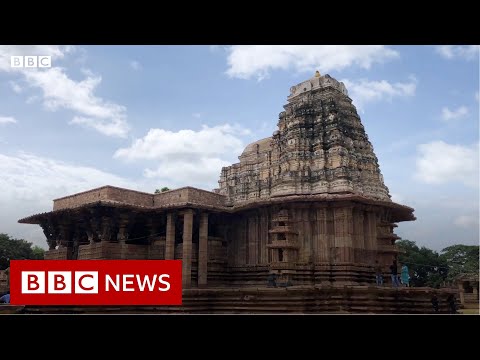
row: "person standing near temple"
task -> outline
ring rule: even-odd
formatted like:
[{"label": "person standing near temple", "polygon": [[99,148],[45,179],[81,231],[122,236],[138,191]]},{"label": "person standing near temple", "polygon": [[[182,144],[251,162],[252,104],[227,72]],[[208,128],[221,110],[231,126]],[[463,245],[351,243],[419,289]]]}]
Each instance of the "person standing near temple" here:
[{"label": "person standing near temple", "polygon": [[2,303],[9,304],[10,302],[10,293],[8,293],[0,297],[0,303]]},{"label": "person standing near temple", "polygon": [[447,297],[447,301],[450,311],[451,314],[457,314],[457,306],[455,296],[452,294],[451,294]]},{"label": "person standing near temple", "polygon": [[375,269],[376,285],[379,286],[383,286],[383,274],[382,267],[379,263],[377,259],[375,262],[375,266],[374,271]]},{"label": "person standing near temple", "polygon": [[401,280],[402,284],[406,287],[409,287],[409,283],[410,277],[408,268],[406,264],[403,264],[401,268]]},{"label": "person standing near temple", "polygon": [[269,274],[267,279],[269,288],[270,287],[277,287],[277,282],[276,284],[277,277],[275,273],[270,273],[272,274]]},{"label": "person standing near temple", "polygon": [[395,260],[394,258],[392,265],[390,265],[391,278],[393,287],[399,287],[398,271],[396,258]]}]

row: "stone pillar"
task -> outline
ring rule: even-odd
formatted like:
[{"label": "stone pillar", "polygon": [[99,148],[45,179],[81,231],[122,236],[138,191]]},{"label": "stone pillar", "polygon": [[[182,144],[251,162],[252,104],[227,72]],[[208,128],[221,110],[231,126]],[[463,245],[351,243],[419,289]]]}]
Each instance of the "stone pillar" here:
[{"label": "stone pillar", "polygon": [[200,217],[199,236],[199,241],[198,264],[198,287],[207,286],[208,264],[208,213],[201,213]]},{"label": "stone pillar", "polygon": [[46,221],[47,222],[42,222],[40,225],[47,240],[47,243],[49,247],[49,250],[54,250],[56,246],[57,231],[53,225],[50,222]]},{"label": "stone pillar", "polygon": [[102,219],[101,241],[102,243],[105,242],[109,242],[111,241],[112,233],[112,221],[109,217],[105,216]]},{"label": "stone pillar", "polygon": [[53,259],[64,260],[69,260],[72,258],[73,240],[73,228],[71,224],[67,223],[61,223],[58,227],[59,230],[57,236],[56,243],[58,246],[58,251]]},{"label": "stone pillar", "polygon": [[69,248],[69,259],[75,260],[78,259],[78,255],[80,243],[80,236],[79,231],[80,230],[76,229],[72,238],[72,246],[70,250]]},{"label": "stone pillar", "polygon": [[338,249],[339,259],[337,259],[341,262],[353,262],[353,243],[352,239],[353,231],[353,224],[352,207],[343,207],[339,208],[334,208],[334,218],[335,240],[335,245]]},{"label": "stone pillar", "polygon": [[[364,235],[365,257],[365,261],[369,264],[374,264],[377,253],[378,246],[377,245],[378,242],[377,237],[377,218],[376,213],[371,210],[367,210],[364,214]],[[382,265],[391,265],[391,258],[388,262]]]},{"label": "stone pillar", "polygon": [[49,246],[49,250],[53,250],[55,249],[57,244],[56,240],[58,236],[58,229],[52,227],[50,232],[46,234],[48,246]]},{"label": "stone pillar", "polygon": [[122,244],[126,244],[125,243],[128,237],[127,229],[127,225],[122,223],[120,223],[117,235],[117,239],[118,243]]},{"label": "stone pillar", "polygon": [[117,235],[117,240],[120,247],[120,258],[122,259],[126,259],[127,257],[127,246],[126,241],[128,238],[128,215],[122,214],[118,217],[119,227]]},{"label": "stone pillar", "polygon": [[175,227],[174,214],[172,213],[167,213],[166,234],[165,260],[172,260],[174,259],[175,231]]},{"label": "stone pillar", "polygon": [[353,234],[354,262],[368,263],[365,250],[364,231],[364,212],[361,210],[354,209],[353,216],[353,227],[354,225]]},{"label": "stone pillar", "polygon": [[87,238],[88,240],[90,245],[94,243],[94,238],[92,230],[88,229],[86,230]]},{"label": "stone pillar", "polygon": [[193,211],[190,209],[184,211],[183,218],[184,218],[183,227],[183,244],[182,267],[182,282],[183,288],[191,288],[191,278],[192,256],[192,243],[193,221]]},{"label": "stone pillar", "polygon": [[369,212],[368,215],[370,223],[370,230],[371,248],[376,252],[378,248],[377,231],[377,217],[376,213],[372,212]]},{"label": "stone pillar", "polygon": [[69,224],[60,224],[59,227],[59,231],[57,239],[57,242],[58,248],[70,247],[73,245],[72,242],[72,231]]},{"label": "stone pillar", "polygon": [[154,215],[153,215],[147,219],[147,227],[149,230],[150,235],[149,240],[149,245],[151,245],[155,243],[158,239],[160,235],[160,231],[161,223],[160,218]]},{"label": "stone pillar", "polygon": [[328,257],[330,263],[335,264],[339,261],[338,250],[336,246],[335,235],[335,223],[334,208],[328,207],[330,208],[326,208],[326,225],[327,235]]},{"label": "stone pillar", "polygon": [[101,227],[100,224],[99,219],[95,217],[97,215],[93,212],[90,212],[91,219],[87,224],[87,226],[90,225],[89,231],[87,231],[87,234],[89,241],[90,244],[94,244],[94,243],[99,241],[99,231]]},{"label": "stone pillar", "polygon": [[320,208],[316,209],[317,231],[318,235],[314,237],[313,247],[314,257],[314,262],[329,262],[329,248],[327,226],[327,208]]}]

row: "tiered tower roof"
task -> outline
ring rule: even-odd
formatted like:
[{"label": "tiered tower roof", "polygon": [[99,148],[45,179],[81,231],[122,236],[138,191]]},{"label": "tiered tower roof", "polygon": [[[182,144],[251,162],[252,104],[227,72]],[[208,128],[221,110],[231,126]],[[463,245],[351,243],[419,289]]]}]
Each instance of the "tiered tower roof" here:
[{"label": "tiered tower roof", "polygon": [[263,200],[274,197],[290,195],[343,194],[360,195],[374,200],[391,201],[388,190],[383,181],[378,162],[361,120],[344,84],[328,75],[321,76],[318,71],[313,77],[290,88],[290,93],[283,111],[279,114],[278,128],[271,137],[260,140],[248,145],[239,157],[240,162],[223,168],[217,192],[227,196],[233,205],[248,201]]}]

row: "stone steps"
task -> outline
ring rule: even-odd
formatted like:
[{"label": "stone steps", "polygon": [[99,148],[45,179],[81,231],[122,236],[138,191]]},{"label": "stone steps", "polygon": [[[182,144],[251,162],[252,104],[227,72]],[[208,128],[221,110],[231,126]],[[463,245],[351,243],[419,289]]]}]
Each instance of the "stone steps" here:
[{"label": "stone steps", "polygon": [[[364,286],[350,287],[343,287],[301,287],[279,288],[236,288],[192,289],[184,290],[183,297],[183,306],[106,306],[102,307],[90,306],[86,307],[72,306],[33,306],[0,308],[0,312],[10,311],[33,314],[48,313],[144,313],[167,314],[171,313],[200,314],[309,314],[322,313],[337,314],[341,313],[360,314],[428,314],[433,312],[430,300],[434,289],[424,288],[402,288],[398,289],[369,287]],[[448,294],[453,292],[452,288],[435,290],[439,300],[440,313],[448,313],[448,305],[446,301]]]}]

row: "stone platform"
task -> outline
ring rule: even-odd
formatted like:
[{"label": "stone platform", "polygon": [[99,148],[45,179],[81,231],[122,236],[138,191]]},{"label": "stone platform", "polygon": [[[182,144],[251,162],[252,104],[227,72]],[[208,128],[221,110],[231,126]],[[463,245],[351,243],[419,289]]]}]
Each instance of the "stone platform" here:
[{"label": "stone platform", "polygon": [[69,306],[26,306],[0,305],[0,313],[47,314],[185,314],[429,314],[434,313],[431,302],[433,291],[437,294],[439,301],[439,313],[449,313],[446,297],[452,293],[456,294],[456,289],[406,288],[399,288],[368,286],[293,286],[286,288],[225,288],[203,289],[188,289],[183,291],[183,306],[179,307],[167,306],[163,307],[147,306],[110,306],[106,307],[88,306],[81,307]]}]

